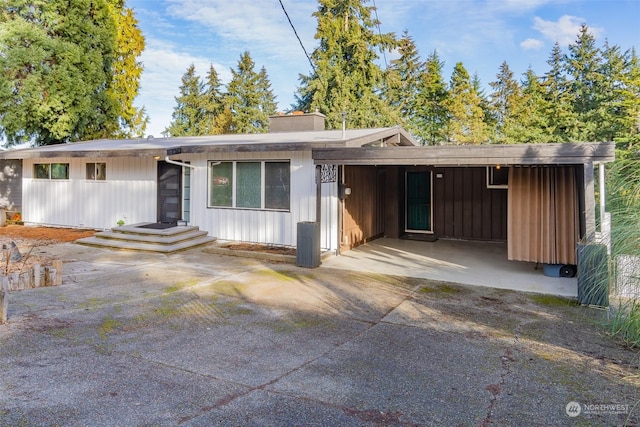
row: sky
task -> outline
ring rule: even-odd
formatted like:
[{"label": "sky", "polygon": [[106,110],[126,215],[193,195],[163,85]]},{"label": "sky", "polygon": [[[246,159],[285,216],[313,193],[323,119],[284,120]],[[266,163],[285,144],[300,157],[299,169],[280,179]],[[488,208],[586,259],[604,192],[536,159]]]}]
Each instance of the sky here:
[{"label": "sky", "polygon": [[[486,92],[490,93],[488,83],[494,81],[501,65],[505,60],[518,79],[530,68],[540,76],[548,70],[547,61],[554,43],[558,41],[565,52],[569,44],[575,42],[581,24],[585,23],[596,38],[597,47],[603,47],[605,40],[626,50],[634,47],[640,54],[640,0],[369,0],[364,4],[375,7],[382,34],[392,32],[399,36],[406,30],[413,39],[423,61],[435,49],[445,64],[442,77],[448,82],[455,64],[461,61],[471,75],[477,73]],[[309,75],[312,68],[278,0],[127,0],[126,5],[133,9],[146,40],[146,48],[140,58],[144,68],[135,105],[145,108],[150,120],[146,134],[158,137],[169,125],[183,75],[191,63],[195,65],[196,72],[203,80],[212,64],[224,85],[228,83],[242,53],[248,51],[255,63],[256,72],[265,66],[280,111],[289,111],[294,102],[300,74]],[[312,15],[318,8],[317,0],[281,0],[306,50],[310,54],[318,45],[314,37],[317,21]],[[394,51],[380,54],[379,64],[384,68],[398,55]]]}]

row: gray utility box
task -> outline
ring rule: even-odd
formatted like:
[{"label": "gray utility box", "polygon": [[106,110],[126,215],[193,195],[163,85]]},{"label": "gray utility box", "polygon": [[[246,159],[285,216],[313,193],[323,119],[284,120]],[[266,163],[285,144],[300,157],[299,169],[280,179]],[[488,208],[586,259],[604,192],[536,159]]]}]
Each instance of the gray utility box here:
[{"label": "gray utility box", "polygon": [[297,225],[297,241],[296,260],[297,266],[303,267],[314,268],[319,266],[321,261],[320,240],[320,227],[318,223],[314,222],[299,222]]}]

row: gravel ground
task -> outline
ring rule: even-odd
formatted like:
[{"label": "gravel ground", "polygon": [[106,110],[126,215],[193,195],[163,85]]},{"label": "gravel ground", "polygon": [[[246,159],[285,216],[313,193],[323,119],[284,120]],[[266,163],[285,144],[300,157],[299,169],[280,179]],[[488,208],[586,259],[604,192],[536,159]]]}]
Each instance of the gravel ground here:
[{"label": "gravel ground", "polygon": [[[0,357],[6,369],[0,370],[0,426],[232,425],[423,426],[570,426],[639,425],[638,355],[607,334],[600,322],[606,313],[578,306],[570,299],[325,268],[303,269],[291,265],[209,254],[204,247],[170,255],[112,251],[59,242],[41,247],[42,256],[64,260],[63,285],[10,293],[9,322],[0,326]],[[568,416],[566,408],[577,409],[571,402],[577,402],[580,415]]]}]

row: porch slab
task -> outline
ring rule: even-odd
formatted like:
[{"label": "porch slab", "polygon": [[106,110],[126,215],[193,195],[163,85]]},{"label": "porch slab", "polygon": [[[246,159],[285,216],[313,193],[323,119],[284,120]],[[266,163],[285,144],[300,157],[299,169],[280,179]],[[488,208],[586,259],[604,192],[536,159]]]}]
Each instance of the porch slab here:
[{"label": "porch slab", "polygon": [[505,243],[441,240],[431,242],[399,239],[381,238],[323,261],[322,267],[427,279],[464,284],[572,297],[577,297],[577,279],[544,276],[542,265],[529,262],[511,261],[507,260],[507,248]]}]

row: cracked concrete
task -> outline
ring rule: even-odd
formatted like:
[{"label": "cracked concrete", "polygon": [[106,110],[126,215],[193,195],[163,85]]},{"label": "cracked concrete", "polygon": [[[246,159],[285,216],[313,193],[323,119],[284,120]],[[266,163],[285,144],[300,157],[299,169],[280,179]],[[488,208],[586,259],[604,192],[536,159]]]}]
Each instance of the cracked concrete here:
[{"label": "cracked concrete", "polygon": [[[63,286],[11,293],[8,324],[0,326],[0,358],[7,369],[0,370],[0,426],[28,425],[103,426],[125,425],[194,426],[226,425],[437,426],[616,425],[640,423],[631,406],[638,401],[638,357],[612,338],[597,324],[594,312],[561,299],[539,302],[531,294],[438,282],[422,279],[324,268],[310,270],[284,264],[217,255],[198,249],[171,255],[118,252],[65,244],[48,246],[51,255],[65,261]],[[571,400],[587,404],[630,404],[628,413],[568,416],[564,409]]]}]

